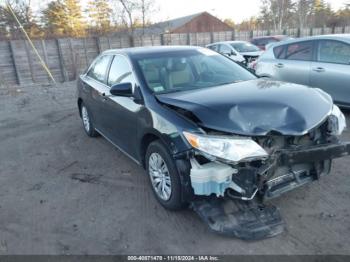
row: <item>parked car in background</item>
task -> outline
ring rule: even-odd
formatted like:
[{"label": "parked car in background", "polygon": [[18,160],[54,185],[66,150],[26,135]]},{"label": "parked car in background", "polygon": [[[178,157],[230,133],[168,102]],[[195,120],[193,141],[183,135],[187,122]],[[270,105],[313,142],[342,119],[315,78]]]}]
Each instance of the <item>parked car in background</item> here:
[{"label": "parked car in background", "polygon": [[256,37],[252,38],[250,42],[255,45],[259,47],[262,50],[266,50],[268,45],[272,43],[275,43],[288,40],[292,38],[291,37],[284,35],[276,35],[272,36],[266,36]]},{"label": "parked car in background", "polygon": [[263,52],[256,46],[248,42],[244,41],[225,41],[223,42],[219,42],[208,45],[206,46],[209,48],[220,53],[225,55],[229,57],[235,61],[240,62],[246,65],[247,65],[258,58]]},{"label": "parked car in background", "polygon": [[262,55],[257,61],[255,66],[256,74],[260,76],[268,77],[279,80],[321,88],[332,96],[335,102],[342,106],[350,107],[350,35],[324,35],[292,40],[282,43],[276,44]]},{"label": "parked car in background", "polygon": [[[332,159],[349,155],[350,144],[338,140],[346,125],[345,118],[330,96],[321,90],[293,84],[257,78],[254,74],[226,57],[208,49],[199,47],[145,47],[105,51],[97,57],[85,73],[80,76],[77,85],[77,105],[86,134],[92,137],[100,134],[145,169],[154,195],[161,205],[168,209],[179,209],[189,204],[214,231],[246,239],[256,239],[273,236],[282,232],[283,226],[280,215],[275,207],[263,205],[263,200],[273,198],[318,179],[330,173]],[[240,208],[228,213],[223,201],[238,201]]]},{"label": "parked car in background", "polygon": [[239,53],[231,46],[227,43],[229,42],[216,42],[218,43],[213,43],[206,46],[208,48],[212,50],[222,54],[228,57],[234,61],[240,63],[245,64],[246,62],[245,58]]}]

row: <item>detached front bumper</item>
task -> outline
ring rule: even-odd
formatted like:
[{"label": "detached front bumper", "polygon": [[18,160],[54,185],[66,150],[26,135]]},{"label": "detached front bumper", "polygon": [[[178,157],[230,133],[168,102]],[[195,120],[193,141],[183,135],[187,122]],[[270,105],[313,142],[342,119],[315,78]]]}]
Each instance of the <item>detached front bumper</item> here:
[{"label": "detached front bumper", "polygon": [[[281,149],[272,154],[268,160],[258,168],[244,168],[216,162],[212,162],[202,165],[192,165],[191,172],[191,184],[195,195],[200,196],[209,196],[213,194],[217,196],[226,196],[243,200],[252,200],[257,193],[265,199],[275,198],[282,194],[316,180],[322,176],[330,172],[331,164],[332,159],[343,157],[350,154],[350,142],[338,142],[335,143],[304,147],[300,147],[293,149]],[[288,171],[277,174],[276,170],[283,168]],[[303,168],[295,169],[294,166],[306,165],[308,168]]]},{"label": "detached front bumper", "polygon": [[284,150],[280,152],[279,161],[280,165],[289,165],[308,162],[316,162],[338,158],[346,156],[350,154],[350,142],[339,142],[341,143],[329,144],[323,145],[310,147],[302,149],[290,150]]},{"label": "detached front bumper", "polygon": [[[197,193],[208,196],[212,194],[230,196],[230,191],[246,191],[244,192],[239,192],[236,196],[228,198],[216,198],[210,197],[194,199],[191,203],[192,208],[209,227],[212,230],[217,233],[235,237],[246,240],[256,240],[276,236],[284,231],[285,225],[279,212],[278,208],[271,205],[266,205],[262,203],[254,197],[257,192],[264,198],[271,198],[276,197],[286,192],[318,179],[323,174],[329,173],[332,159],[350,155],[350,142],[343,142],[337,143],[285,150],[281,150],[272,154],[268,160],[259,168],[240,168],[218,163],[218,169],[215,168],[215,163],[211,162],[209,166],[203,165],[197,168],[193,174],[195,179],[192,184],[195,193]],[[268,174],[274,174],[277,169],[282,167],[291,171],[268,179]],[[296,166],[307,166],[308,169],[292,170]],[[253,197],[239,197],[239,193],[251,194]],[[199,177],[203,177],[202,184]],[[251,201],[241,201],[243,200],[253,200]]]}]

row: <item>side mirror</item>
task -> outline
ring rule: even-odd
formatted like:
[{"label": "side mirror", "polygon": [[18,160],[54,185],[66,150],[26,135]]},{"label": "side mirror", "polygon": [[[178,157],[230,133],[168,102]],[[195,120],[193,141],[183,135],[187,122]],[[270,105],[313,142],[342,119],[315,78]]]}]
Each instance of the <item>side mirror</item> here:
[{"label": "side mirror", "polygon": [[230,55],[235,56],[237,55],[237,53],[233,51],[232,50]]},{"label": "side mirror", "polygon": [[116,96],[120,96],[129,97],[133,96],[132,84],[128,82],[126,83],[119,83],[112,86],[110,90],[111,95]]}]

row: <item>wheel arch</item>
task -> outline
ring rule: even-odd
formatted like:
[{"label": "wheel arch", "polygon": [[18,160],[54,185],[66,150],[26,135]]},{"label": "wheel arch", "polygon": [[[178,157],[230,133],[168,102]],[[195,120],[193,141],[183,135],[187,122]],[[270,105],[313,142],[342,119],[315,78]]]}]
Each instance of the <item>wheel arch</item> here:
[{"label": "wheel arch", "polygon": [[139,153],[142,167],[146,168],[145,158],[146,152],[149,145],[153,142],[157,140],[161,140],[162,142],[161,136],[152,132],[147,132],[149,133],[146,133],[142,136],[140,146]]},{"label": "wheel arch", "polygon": [[81,106],[83,101],[82,98],[79,97],[77,100],[77,104],[79,112],[79,116],[81,117]]}]

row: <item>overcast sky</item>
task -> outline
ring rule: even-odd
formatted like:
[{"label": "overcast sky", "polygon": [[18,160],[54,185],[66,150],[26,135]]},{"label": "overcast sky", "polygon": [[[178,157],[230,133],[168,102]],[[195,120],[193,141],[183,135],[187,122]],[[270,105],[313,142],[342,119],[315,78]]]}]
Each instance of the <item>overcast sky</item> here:
[{"label": "overcast sky", "polygon": [[[156,0],[156,1],[160,8],[160,12],[154,17],[154,20],[164,20],[179,17],[196,13],[203,11],[207,11],[213,14],[222,19],[226,18],[230,18],[237,22],[241,22],[241,21],[259,13],[259,11],[261,0]],[[346,2],[350,2],[346,0],[329,0],[333,9],[337,9],[343,6]]]},{"label": "overcast sky", "polygon": [[[222,19],[229,18],[233,19],[235,23],[241,22],[242,20],[250,18],[250,17],[258,14],[261,0],[155,0],[155,4],[158,8],[159,12],[156,12],[152,17],[152,22],[162,21],[205,11],[207,11],[216,16]],[[334,10],[341,7],[350,0],[328,0]],[[43,8],[50,0],[31,0],[35,10]],[[82,6],[89,0],[81,0]]]}]

